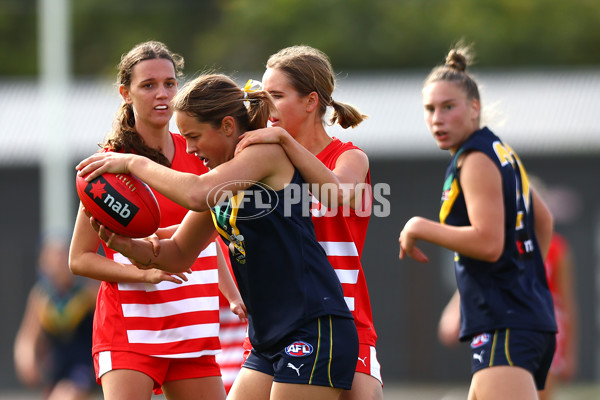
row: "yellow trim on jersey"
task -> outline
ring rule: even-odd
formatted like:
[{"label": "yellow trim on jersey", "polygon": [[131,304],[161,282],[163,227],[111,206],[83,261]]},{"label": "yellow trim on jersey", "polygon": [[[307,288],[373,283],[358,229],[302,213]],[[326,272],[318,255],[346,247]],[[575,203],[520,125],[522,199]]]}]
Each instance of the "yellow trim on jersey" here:
[{"label": "yellow trim on jersey", "polygon": [[491,355],[490,356],[489,367],[491,367],[493,366],[493,362],[495,355],[496,345],[498,332],[497,329],[494,333]]},{"label": "yellow trim on jersey", "polygon": [[456,199],[460,193],[460,189],[457,181],[455,177],[451,184],[450,190],[446,193],[444,191],[444,197],[442,205],[439,214],[439,219],[442,224],[444,224],[447,217],[451,211],[453,206]]},{"label": "yellow trim on jersey", "polygon": [[515,228],[517,230],[523,229],[523,219],[524,215],[525,215],[523,211],[517,211],[517,215],[516,219]]},{"label": "yellow trim on jersey", "polygon": [[[229,201],[225,212],[221,212],[219,204],[211,210],[211,216],[216,229],[220,235],[228,240],[235,250],[235,252],[230,246],[230,251],[242,265],[245,263],[245,255],[244,240],[237,226],[237,217],[240,206],[243,202],[244,192],[239,192],[238,194],[232,197]],[[224,218],[227,214],[228,209],[231,213],[227,224]],[[231,228],[231,233],[229,233],[225,230]]]},{"label": "yellow trim on jersey", "polygon": [[509,164],[516,165],[513,157],[513,152],[510,147],[505,145],[499,141],[495,141],[492,143],[492,147],[501,165],[501,166],[505,166]]},{"label": "yellow trim on jersey", "polygon": [[328,377],[331,388],[333,385],[331,378],[331,367],[333,355],[333,344],[334,346],[332,334],[333,329],[332,324],[331,315],[329,315],[329,351],[328,372]]},{"label": "yellow trim on jersey", "polygon": [[318,338],[317,345],[316,354],[313,366],[309,380],[309,384],[312,384],[313,377],[314,377],[315,370],[319,356],[321,341],[321,317],[317,318],[318,326]]},{"label": "yellow trim on jersey", "polygon": [[231,214],[229,218],[229,223],[232,229],[232,234],[230,234],[224,230],[220,227],[216,217],[215,212],[211,209],[211,215],[215,226],[219,234],[227,238],[231,239],[239,234],[239,230],[236,224],[239,206],[243,202],[244,192],[237,193],[237,195],[230,199],[230,201],[232,208]]},{"label": "yellow trim on jersey", "polygon": [[505,337],[505,355],[508,362],[510,366],[514,366],[514,364],[511,359],[509,349],[509,339],[510,331],[507,327]]},{"label": "yellow trim on jersey", "polygon": [[238,212],[241,203],[242,205],[245,192],[241,191],[230,200],[232,207],[231,215],[229,219],[230,227],[231,225],[233,235],[237,237],[240,232],[236,225]]},{"label": "yellow trim on jersey", "polygon": [[517,167],[518,165],[520,175],[523,193],[519,194],[523,196],[525,207],[528,213],[530,209],[530,201],[531,197],[530,190],[530,185],[526,170],[518,155],[508,144],[504,143],[503,145],[506,149],[513,160],[513,166],[515,163]]},{"label": "yellow trim on jersey", "polygon": [[215,214],[213,210],[211,210],[211,214],[213,221],[215,227],[219,234],[224,237],[228,238],[232,237],[220,227],[217,221]]}]

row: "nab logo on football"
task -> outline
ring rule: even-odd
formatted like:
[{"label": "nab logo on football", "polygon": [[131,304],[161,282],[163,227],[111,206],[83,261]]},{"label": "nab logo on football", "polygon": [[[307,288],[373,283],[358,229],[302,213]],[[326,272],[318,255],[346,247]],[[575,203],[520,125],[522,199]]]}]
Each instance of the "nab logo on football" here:
[{"label": "nab logo on football", "polygon": [[298,341],[291,344],[285,348],[285,352],[289,355],[295,357],[301,357],[310,355],[313,351],[312,345],[302,341]]},{"label": "nab logo on football", "polygon": [[123,226],[127,226],[138,212],[139,208],[130,202],[123,196],[101,176],[99,176],[88,183],[85,189],[85,193],[103,210]]}]

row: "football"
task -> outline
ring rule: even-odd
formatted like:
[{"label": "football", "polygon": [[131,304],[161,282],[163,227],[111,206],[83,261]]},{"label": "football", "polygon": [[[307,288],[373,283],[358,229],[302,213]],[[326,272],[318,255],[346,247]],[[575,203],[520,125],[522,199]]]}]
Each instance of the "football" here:
[{"label": "football", "polygon": [[76,175],[76,187],[78,195],[83,205],[90,214],[104,226],[117,234],[134,238],[146,237],[154,233],[160,225],[160,208],[153,193],[146,184],[131,174],[119,174],[105,173],[88,182],[82,176]]}]

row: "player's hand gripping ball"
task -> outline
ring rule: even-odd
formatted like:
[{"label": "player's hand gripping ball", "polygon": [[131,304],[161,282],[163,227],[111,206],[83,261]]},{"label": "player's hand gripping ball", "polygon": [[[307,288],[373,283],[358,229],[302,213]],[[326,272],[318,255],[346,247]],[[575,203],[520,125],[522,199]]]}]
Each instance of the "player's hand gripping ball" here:
[{"label": "player's hand gripping ball", "polygon": [[76,175],[76,187],[78,195],[84,207],[98,222],[117,234],[134,238],[146,237],[152,234],[158,229],[160,222],[160,208],[153,193],[146,184],[131,174],[121,174],[105,173],[88,182],[83,177]]}]

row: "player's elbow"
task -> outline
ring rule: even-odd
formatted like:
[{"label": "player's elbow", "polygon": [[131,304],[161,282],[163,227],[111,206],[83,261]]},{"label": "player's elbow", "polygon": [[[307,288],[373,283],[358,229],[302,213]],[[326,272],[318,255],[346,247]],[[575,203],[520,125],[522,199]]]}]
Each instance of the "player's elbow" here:
[{"label": "player's elbow", "polygon": [[329,206],[331,208],[343,206],[350,206],[354,209],[354,201],[356,193],[355,194],[356,189],[354,185],[341,183],[339,184],[329,184],[323,185],[327,194],[326,198]]},{"label": "player's elbow", "polygon": [[484,261],[486,261],[492,263],[497,262],[500,258],[502,254],[502,251],[490,251],[488,254],[484,255]]},{"label": "player's elbow", "polygon": [[185,207],[190,210],[198,212],[206,211],[209,207],[208,202],[208,194],[203,191],[196,191],[190,190],[187,195],[185,202],[186,202]]},{"label": "player's elbow", "polygon": [[340,186],[337,191],[337,197],[335,201],[336,201],[338,206],[348,206],[352,204],[354,196],[353,195],[353,191],[346,189],[348,188],[345,189],[343,185],[340,185]]},{"label": "player's elbow", "polygon": [[83,262],[81,262],[81,257],[76,257],[70,256],[68,261],[68,265],[70,270],[72,274],[77,275],[83,275],[84,267]]},{"label": "player's elbow", "polygon": [[495,239],[489,241],[484,247],[483,245],[480,256],[480,260],[488,262],[493,263],[498,261],[502,255],[504,250],[504,241],[502,240]]}]

